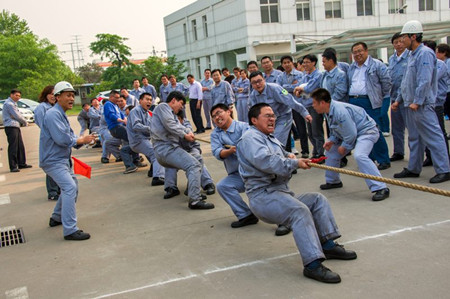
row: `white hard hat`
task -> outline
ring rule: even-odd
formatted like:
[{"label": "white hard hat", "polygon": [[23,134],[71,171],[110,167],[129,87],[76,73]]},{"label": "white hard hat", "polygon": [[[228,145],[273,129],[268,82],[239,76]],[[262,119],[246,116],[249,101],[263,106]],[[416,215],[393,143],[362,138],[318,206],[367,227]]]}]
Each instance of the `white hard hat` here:
[{"label": "white hard hat", "polygon": [[419,21],[415,20],[411,20],[411,21],[406,22],[403,27],[401,32],[402,36],[404,34],[412,34],[423,33],[423,30],[422,25]]},{"label": "white hard hat", "polygon": [[62,82],[58,82],[54,87],[54,95],[57,95],[64,91],[68,91],[75,92],[74,88],[73,87],[70,83],[65,81],[60,81]]}]

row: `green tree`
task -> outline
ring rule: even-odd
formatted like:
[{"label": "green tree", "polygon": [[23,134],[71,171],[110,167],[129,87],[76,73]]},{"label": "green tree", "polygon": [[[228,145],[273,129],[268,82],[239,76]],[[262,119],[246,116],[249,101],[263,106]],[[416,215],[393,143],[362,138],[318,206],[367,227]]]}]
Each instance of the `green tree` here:
[{"label": "green tree", "polygon": [[58,55],[56,46],[52,44],[46,39],[39,40],[29,29],[26,21],[20,19],[16,16],[3,11],[0,15],[0,24],[8,24],[8,33],[4,35],[0,35],[0,98],[6,98],[12,88],[20,88],[25,98],[37,99],[41,90],[47,85],[56,83],[61,80],[65,80],[75,84],[83,81],[73,73],[68,66],[63,63]]},{"label": "green tree", "polygon": [[181,62],[177,62],[176,56],[168,57],[166,63],[162,58],[151,56],[143,63],[142,68],[142,75],[147,76],[150,84],[154,85],[157,90],[161,83],[160,78],[162,74],[172,75],[176,76],[178,81],[185,79],[182,75],[186,70],[185,65]]},{"label": "green tree", "polygon": [[128,39],[114,34],[101,33],[96,35],[97,41],[93,42],[89,46],[93,54],[100,55],[102,60],[106,57],[111,61],[113,65],[119,68],[123,67],[125,63],[129,63],[129,58],[131,55],[130,48],[123,43]]},{"label": "green tree", "polygon": [[96,83],[100,82],[103,72],[103,68],[98,65],[94,63],[89,63],[83,66],[82,66],[77,69],[77,74],[87,83]]},{"label": "green tree", "polygon": [[13,13],[11,14],[7,11],[6,10],[2,10],[0,14],[0,35],[7,36],[14,36],[26,34],[32,34],[31,30],[30,30],[26,21],[24,20],[20,20],[20,19],[17,15]]}]

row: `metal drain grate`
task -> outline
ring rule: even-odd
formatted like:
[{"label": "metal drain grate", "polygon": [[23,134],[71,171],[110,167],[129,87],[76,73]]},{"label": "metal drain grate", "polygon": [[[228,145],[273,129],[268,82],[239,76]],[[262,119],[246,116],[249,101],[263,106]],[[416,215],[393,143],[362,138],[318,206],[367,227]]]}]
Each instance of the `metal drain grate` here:
[{"label": "metal drain grate", "polygon": [[17,230],[14,226],[13,228],[0,228],[0,237],[1,241],[0,244],[0,248],[14,245],[26,242],[24,237],[23,228],[18,228]]}]

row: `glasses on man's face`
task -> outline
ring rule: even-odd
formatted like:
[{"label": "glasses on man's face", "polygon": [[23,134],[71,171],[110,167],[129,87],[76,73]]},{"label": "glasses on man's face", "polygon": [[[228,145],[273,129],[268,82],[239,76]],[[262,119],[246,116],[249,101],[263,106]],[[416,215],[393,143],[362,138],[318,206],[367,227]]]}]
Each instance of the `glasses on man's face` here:
[{"label": "glasses on man's face", "polygon": [[257,79],[259,80],[254,80],[250,83],[253,85],[257,85],[260,84],[265,80],[261,79]]},{"label": "glasses on man's face", "polygon": [[221,110],[220,110],[211,116],[213,117],[211,118],[215,119],[220,116],[224,114],[225,111]]},{"label": "glasses on man's face", "polygon": [[261,115],[261,116],[268,119],[273,118],[271,119],[276,119],[277,118],[275,114],[265,114]]},{"label": "glasses on man's face", "polygon": [[351,53],[354,55],[356,55],[361,53],[365,51],[362,49],[358,49],[360,50],[356,50]]}]

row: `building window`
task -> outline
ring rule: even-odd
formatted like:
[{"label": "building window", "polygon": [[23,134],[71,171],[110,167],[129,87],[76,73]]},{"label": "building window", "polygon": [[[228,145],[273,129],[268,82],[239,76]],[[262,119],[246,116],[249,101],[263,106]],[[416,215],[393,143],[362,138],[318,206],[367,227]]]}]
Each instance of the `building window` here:
[{"label": "building window", "polygon": [[197,27],[196,20],[192,20],[191,22],[192,26],[193,38],[194,41],[197,41],[198,39],[197,31]]},{"label": "building window", "polygon": [[206,64],[207,68],[211,69],[211,56],[206,56]]},{"label": "building window", "polygon": [[326,1],[325,4],[325,16],[327,19],[332,18],[341,18],[341,1],[339,0],[335,1]]},{"label": "building window", "polygon": [[279,22],[279,18],[278,13],[279,7],[278,0],[260,0],[261,19],[262,23],[275,23]]},{"label": "building window", "polygon": [[186,23],[184,23],[183,25],[184,39],[186,45],[188,42],[187,27]]},{"label": "building window", "polygon": [[207,38],[208,36],[208,32],[207,17],[205,14],[204,16],[202,16],[203,29],[204,33],[204,37]]},{"label": "building window", "polygon": [[196,58],[195,61],[197,73],[197,78],[201,78],[201,73],[202,75],[201,68],[200,59],[198,58]]},{"label": "building window", "polygon": [[373,11],[372,0],[356,0],[357,4],[357,16],[364,16],[373,15]]},{"label": "building window", "polygon": [[310,20],[310,1],[308,0],[298,0],[296,1],[297,19],[299,21]]},{"label": "building window", "polygon": [[389,14],[402,14],[406,13],[406,0],[389,0]]},{"label": "building window", "polygon": [[427,11],[434,10],[434,0],[419,0],[419,11]]}]

